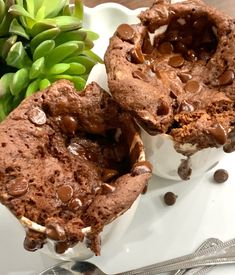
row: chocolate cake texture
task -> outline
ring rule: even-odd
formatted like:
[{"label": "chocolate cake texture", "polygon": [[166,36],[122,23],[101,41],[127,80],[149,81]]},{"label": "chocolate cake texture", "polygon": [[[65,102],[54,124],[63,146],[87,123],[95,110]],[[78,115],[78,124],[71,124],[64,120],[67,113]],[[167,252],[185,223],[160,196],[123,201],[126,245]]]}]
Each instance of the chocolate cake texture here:
[{"label": "chocolate cake texture", "polygon": [[[32,251],[39,249],[50,239],[55,242],[55,251],[62,254],[69,248],[84,240],[85,234],[90,248],[98,255],[100,251],[99,233],[103,230],[104,226],[128,210],[139,195],[144,189],[151,174],[151,165],[144,159],[143,146],[139,137],[139,130],[128,113],[122,111],[117,103],[113,101],[109,94],[104,91],[94,82],[88,85],[84,91],[78,93],[70,82],[63,80],[57,82],[45,90],[37,93],[26,99],[0,124],[0,202],[4,205],[20,220],[27,220],[29,225],[26,229],[26,237],[23,245],[27,250]],[[31,223],[39,225],[35,227]]]},{"label": "chocolate cake texture", "polygon": [[[156,135],[162,133],[168,134],[173,138],[177,150],[187,156],[204,148],[224,146],[224,152],[234,152],[235,144],[234,134],[235,130],[235,60],[234,56],[235,50],[235,20],[212,7],[207,6],[202,0],[189,0],[172,4],[166,0],[156,0],[150,8],[140,13],[139,18],[141,23],[133,25],[123,24],[119,26],[111,39],[105,55],[105,63],[108,76],[108,82],[110,90],[116,102],[119,102],[121,106],[135,117],[140,126],[151,135]],[[186,150],[182,146],[186,144],[192,144],[191,150]]]}]

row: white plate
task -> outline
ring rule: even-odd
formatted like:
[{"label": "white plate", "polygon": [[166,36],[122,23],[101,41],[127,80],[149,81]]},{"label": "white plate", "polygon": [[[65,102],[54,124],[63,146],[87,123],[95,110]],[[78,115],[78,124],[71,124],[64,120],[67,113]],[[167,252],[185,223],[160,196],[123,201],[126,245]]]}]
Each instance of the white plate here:
[{"label": "white plate", "polygon": [[[115,273],[150,264],[192,252],[208,237],[217,237],[224,241],[235,237],[235,171],[233,167],[235,162],[235,154],[226,156],[220,164],[202,178],[186,182],[173,182],[154,177],[151,181],[148,193],[142,197],[137,213],[127,235],[117,243],[113,240],[102,252],[102,257],[92,257],[91,261],[97,264],[106,272]],[[9,215],[4,207],[0,205],[0,275],[35,275],[56,262],[37,251],[33,253],[28,252],[23,249],[24,232],[16,226],[17,221]],[[96,45],[95,50],[102,56],[106,49],[108,39],[112,34],[118,24],[125,22],[134,23],[138,21],[136,17],[140,10],[131,11],[117,4],[103,4],[93,9],[86,9],[86,17],[87,27],[101,34],[101,38]],[[215,184],[211,180],[214,171],[219,168],[224,168],[228,170],[230,175],[229,180],[223,184]],[[178,196],[177,203],[171,207],[165,206],[161,197],[168,191],[174,191]],[[210,274],[219,275],[233,275],[235,271],[235,265],[215,268]]]}]

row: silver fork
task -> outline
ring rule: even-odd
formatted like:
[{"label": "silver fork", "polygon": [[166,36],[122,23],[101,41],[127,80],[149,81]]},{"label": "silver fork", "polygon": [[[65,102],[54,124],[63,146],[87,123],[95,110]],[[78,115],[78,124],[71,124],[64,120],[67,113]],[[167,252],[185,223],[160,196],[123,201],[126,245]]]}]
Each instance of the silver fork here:
[{"label": "silver fork", "polygon": [[[214,265],[231,264],[235,264],[235,239],[230,240],[230,241],[213,246],[206,249],[202,250],[180,257],[165,261],[155,264],[132,270],[116,274],[114,275],[138,275],[142,274],[147,275],[154,275],[167,272],[174,271],[181,269],[190,269],[195,267],[210,266]],[[95,265],[91,263],[82,261],[78,261],[74,262],[63,262],[40,273],[40,275],[73,275],[77,274],[84,275],[108,275],[101,270]]]},{"label": "silver fork", "polygon": [[[212,265],[211,266],[207,266],[197,267],[190,269],[181,269],[173,273],[172,275],[201,275],[205,274],[210,271],[216,266]],[[209,248],[223,243],[222,241],[216,238],[209,238],[201,244],[199,248],[195,251],[195,255],[201,251],[202,251]]]}]

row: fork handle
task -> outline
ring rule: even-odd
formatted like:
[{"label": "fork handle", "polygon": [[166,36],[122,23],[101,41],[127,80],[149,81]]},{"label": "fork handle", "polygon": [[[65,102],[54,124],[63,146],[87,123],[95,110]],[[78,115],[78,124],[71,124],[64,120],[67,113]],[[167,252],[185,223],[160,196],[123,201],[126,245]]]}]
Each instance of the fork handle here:
[{"label": "fork handle", "polygon": [[235,263],[235,239],[232,240],[207,249],[203,250],[198,253],[194,253],[181,257],[166,261],[151,265],[141,268],[117,274],[115,275],[139,275],[137,274],[152,275],[172,271],[180,269],[188,269],[201,266],[219,265],[226,264],[231,264]]}]

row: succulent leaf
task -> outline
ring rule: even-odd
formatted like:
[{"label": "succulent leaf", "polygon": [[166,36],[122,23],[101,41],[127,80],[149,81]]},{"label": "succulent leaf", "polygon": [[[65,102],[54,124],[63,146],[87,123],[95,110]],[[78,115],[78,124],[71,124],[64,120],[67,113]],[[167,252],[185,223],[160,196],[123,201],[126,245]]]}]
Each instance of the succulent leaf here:
[{"label": "succulent leaf", "polygon": [[42,32],[43,32],[50,29],[58,27],[56,23],[47,23],[39,21],[33,25],[32,29],[29,30],[29,32],[30,36],[34,37],[41,33]]},{"label": "succulent leaf", "polygon": [[4,96],[10,92],[10,85],[12,81],[14,74],[15,73],[7,73],[3,75],[0,80],[0,99]]},{"label": "succulent leaf", "polygon": [[86,71],[86,67],[83,65],[79,63],[73,62],[71,64],[70,62],[70,67],[66,72],[67,74],[74,75],[81,75],[85,73]]},{"label": "succulent leaf", "polygon": [[[33,0],[34,1],[34,14],[36,14],[43,4],[44,2],[44,0]],[[29,0],[29,1],[33,1],[31,0]],[[47,0],[49,1],[51,0]]]},{"label": "succulent leaf", "polygon": [[15,4],[17,5],[12,5],[8,10],[9,13],[16,16],[23,16],[27,18],[29,18],[33,20],[34,20],[34,17],[30,15],[30,13],[26,10],[25,10],[23,6],[19,5]]},{"label": "succulent leaf", "polygon": [[9,28],[9,32],[13,34],[15,34],[23,37],[29,40],[30,38],[23,27],[21,26],[17,20],[17,19],[14,18],[11,23]]},{"label": "succulent leaf", "polygon": [[13,97],[10,92],[10,89],[8,89],[9,91],[0,98],[0,120],[3,120],[11,110],[11,107],[10,106],[12,105]]},{"label": "succulent leaf", "polygon": [[32,17],[36,16],[35,15],[35,1],[29,0],[25,0],[26,4],[26,6],[27,10]]},{"label": "succulent leaf", "polygon": [[89,57],[96,61],[98,63],[103,63],[103,60],[96,54],[90,50],[84,50],[83,53],[84,54]]},{"label": "succulent leaf", "polygon": [[4,18],[6,9],[5,2],[2,0],[0,0],[0,18],[1,22],[3,18]]},{"label": "succulent leaf", "polygon": [[82,28],[83,12],[83,5],[82,0],[75,0],[72,9],[69,0],[0,0],[0,55],[1,59],[0,82],[0,121],[26,97],[41,89],[48,87],[52,82],[58,79],[67,79],[73,82],[76,88],[80,90],[84,88],[88,75],[92,68],[97,62],[101,62],[101,59],[90,50],[94,45],[93,41],[99,38],[97,34],[89,30]]},{"label": "succulent leaf", "polygon": [[55,39],[56,46],[57,45],[64,43],[68,41],[84,41],[86,39],[87,35],[87,34],[84,30],[80,29],[76,30],[75,30],[67,32],[63,32],[58,35]]},{"label": "succulent leaf", "polygon": [[33,52],[38,45],[42,42],[46,40],[48,40],[55,39],[58,34],[60,33],[60,29],[58,28],[52,28],[48,30],[42,32],[37,35],[31,40],[30,45],[32,52]]},{"label": "succulent leaf", "polygon": [[45,56],[49,55],[51,51],[55,48],[55,41],[53,40],[46,40],[44,41],[40,44],[38,45],[33,54],[33,59],[34,61],[44,56]]},{"label": "succulent leaf", "polygon": [[47,61],[46,65],[49,67],[57,63],[59,63],[75,52],[79,49],[79,44],[83,45],[82,44],[82,42],[72,41],[71,42],[67,42],[60,45],[53,49],[47,59]]},{"label": "succulent leaf", "polygon": [[46,11],[45,6],[41,6],[40,9],[39,8],[35,16],[36,21],[41,20],[43,20],[46,16]]},{"label": "succulent leaf", "polygon": [[46,19],[42,20],[42,22],[47,23],[52,23],[56,24],[58,28],[60,28],[61,31],[68,31],[75,30],[82,27],[82,23],[81,22],[78,18],[71,16],[59,16],[52,19]]},{"label": "succulent leaf", "polygon": [[6,118],[7,114],[7,113],[4,112],[3,100],[1,98],[0,101],[0,121],[4,120]]},{"label": "succulent leaf", "polygon": [[22,42],[18,41],[11,47],[7,55],[6,59],[6,63],[10,66],[17,68],[21,68],[28,67],[32,64],[32,62],[28,56],[22,44]]},{"label": "succulent leaf", "polygon": [[12,95],[17,96],[21,93],[20,92],[28,86],[28,70],[25,68],[23,68],[19,70],[14,74],[12,81],[10,85],[10,88]]},{"label": "succulent leaf", "polygon": [[93,41],[92,41],[88,39],[87,39],[84,41],[85,45],[85,49],[88,50],[93,48],[94,46],[94,45]]},{"label": "succulent leaf", "polygon": [[62,15],[69,16],[73,15],[72,14],[72,12],[70,6],[71,5],[68,5],[64,6],[62,13]]},{"label": "succulent leaf", "polygon": [[56,64],[49,68],[51,69],[48,70],[48,74],[50,75],[54,75],[61,74],[65,72],[70,68],[70,64],[64,63],[59,63],[57,64]]},{"label": "succulent leaf", "polygon": [[86,68],[86,73],[89,73],[93,67],[93,66],[97,64],[97,61],[96,61],[89,57],[84,55],[81,55],[77,56],[73,56],[68,58],[64,60],[64,62],[69,63],[76,62],[74,63],[79,63],[85,66]]},{"label": "succulent leaf", "polygon": [[39,90],[41,90],[45,89],[50,86],[51,83],[48,79],[44,78],[46,79],[42,79],[39,84]]},{"label": "succulent leaf", "polygon": [[83,6],[83,2],[80,0],[74,0],[74,4],[73,15],[74,16],[81,20],[82,22],[84,14]]},{"label": "succulent leaf", "polygon": [[10,16],[7,15],[6,14],[0,24],[0,36],[6,36],[8,33],[9,28],[11,21],[11,20]]},{"label": "succulent leaf", "polygon": [[80,90],[84,89],[84,88],[86,84],[86,80],[79,76],[74,76],[72,80],[72,81],[75,85],[75,88],[80,91]]},{"label": "succulent leaf", "polygon": [[2,47],[1,55],[3,58],[4,59],[6,58],[8,53],[12,46],[16,43],[17,39],[17,36],[16,35],[12,35],[14,36],[10,36],[7,40],[6,38],[5,42]]},{"label": "succulent leaf", "polygon": [[44,2],[43,4],[45,8],[46,12],[45,17],[50,18],[58,16],[58,14],[62,11],[63,7],[67,4],[67,0],[44,0]]},{"label": "succulent leaf", "polygon": [[26,91],[25,96],[26,97],[30,96],[39,90],[39,87],[40,79],[37,79],[35,80],[29,84]]},{"label": "succulent leaf", "polygon": [[30,79],[34,79],[39,77],[43,75],[45,71],[45,59],[46,58],[42,57],[38,59],[33,63],[31,69],[30,67],[29,77]]},{"label": "succulent leaf", "polygon": [[87,39],[92,40],[90,41],[94,41],[98,39],[99,37],[100,36],[96,33],[92,31],[85,29],[80,29],[84,31],[85,31],[87,35]]}]

